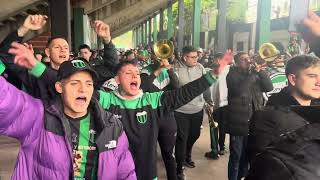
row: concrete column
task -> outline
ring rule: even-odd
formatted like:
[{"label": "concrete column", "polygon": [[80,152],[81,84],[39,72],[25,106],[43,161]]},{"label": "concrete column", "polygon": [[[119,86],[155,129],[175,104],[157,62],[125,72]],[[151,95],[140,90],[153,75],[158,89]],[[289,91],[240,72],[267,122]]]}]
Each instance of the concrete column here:
[{"label": "concrete column", "polygon": [[158,30],[157,23],[158,21],[157,20],[157,16],[156,14],[153,18],[153,42],[155,43],[157,40]]},{"label": "concrete column", "polygon": [[141,26],[141,40],[140,45],[142,42],[142,45],[145,41],[144,28],[144,23],[142,23]]},{"label": "concrete column", "polygon": [[255,50],[257,51],[262,44],[268,42],[269,42],[270,36],[270,24],[271,6],[271,0],[259,0],[258,3],[258,8],[257,12],[258,12],[257,16],[257,20],[256,29],[257,27],[256,34],[256,41]]},{"label": "concrete column", "polygon": [[170,39],[173,35],[173,21],[172,6],[172,0],[168,0],[167,16],[168,20],[167,27],[167,39]]},{"label": "concrete column", "polygon": [[136,48],[139,44],[140,35],[139,32],[139,26],[137,27],[136,28],[135,34],[136,38],[135,42],[135,46]]},{"label": "concrete column", "polygon": [[150,45],[152,41],[152,20],[151,22],[152,18],[150,17],[149,16],[148,23],[148,44]]},{"label": "concrete column", "polygon": [[180,53],[184,45],[184,0],[178,0],[178,28],[179,26],[178,33],[178,51],[180,51]]},{"label": "concrete column", "polygon": [[78,47],[82,44],[84,44],[84,9],[82,8],[73,8],[73,17],[74,27],[73,31],[74,37],[73,42],[74,40],[74,49],[73,47],[74,52],[76,52],[78,51]]},{"label": "concrete column", "polygon": [[218,13],[217,24],[215,41],[216,47],[216,52],[225,52],[227,47],[227,43],[226,28],[226,20],[227,20],[226,16],[227,6],[228,0],[218,0]]},{"label": "concrete column", "polygon": [[148,21],[147,20],[143,23],[145,24],[144,29],[145,27],[144,31],[145,35],[144,41],[144,45],[147,45],[148,43]]},{"label": "concrete column", "polygon": [[135,47],[136,43],[136,38],[135,33],[136,29],[134,27],[132,30],[132,46]]},{"label": "concrete column", "polygon": [[164,39],[163,35],[164,31],[163,29],[164,21],[164,16],[163,9],[160,9],[159,18],[159,37],[157,38],[162,39]]},{"label": "concrete column", "polygon": [[70,0],[50,0],[50,6],[51,26],[51,30],[52,36],[60,36],[65,37],[71,47],[71,15],[70,4]]},{"label": "concrete column", "polygon": [[192,40],[192,44],[194,47],[199,48],[200,46],[200,39],[201,23],[201,0],[193,0],[193,27]]}]

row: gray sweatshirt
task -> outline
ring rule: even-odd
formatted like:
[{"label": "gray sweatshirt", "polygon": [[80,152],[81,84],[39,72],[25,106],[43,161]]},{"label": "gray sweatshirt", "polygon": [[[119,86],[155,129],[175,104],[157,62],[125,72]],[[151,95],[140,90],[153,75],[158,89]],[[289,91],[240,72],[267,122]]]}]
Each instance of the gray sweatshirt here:
[{"label": "gray sweatshirt", "polygon": [[[174,70],[179,80],[179,87],[180,87],[199,78],[203,76],[206,72],[205,68],[199,63],[198,62],[196,66],[190,67],[189,67],[179,60],[174,66]],[[192,101],[176,110],[175,111],[187,114],[193,114],[198,112],[202,110],[205,102],[206,100],[207,102],[211,101],[211,96],[209,88],[207,91],[193,99]]]}]

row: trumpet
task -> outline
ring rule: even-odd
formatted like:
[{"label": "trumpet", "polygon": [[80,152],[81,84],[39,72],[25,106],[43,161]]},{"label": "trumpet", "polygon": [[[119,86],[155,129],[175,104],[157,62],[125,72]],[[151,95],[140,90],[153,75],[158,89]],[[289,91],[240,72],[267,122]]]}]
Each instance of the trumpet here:
[{"label": "trumpet", "polygon": [[209,104],[205,103],[205,109],[208,115],[209,124],[210,128],[216,128],[218,127],[218,123],[214,120],[212,113],[213,115],[213,112]]},{"label": "trumpet", "polygon": [[161,40],[160,40],[155,43],[154,44],[153,46],[154,52],[156,56],[159,60],[163,59],[167,59],[171,57],[172,57],[172,56],[174,52],[174,47],[173,43],[169,40],[165,39]]}]

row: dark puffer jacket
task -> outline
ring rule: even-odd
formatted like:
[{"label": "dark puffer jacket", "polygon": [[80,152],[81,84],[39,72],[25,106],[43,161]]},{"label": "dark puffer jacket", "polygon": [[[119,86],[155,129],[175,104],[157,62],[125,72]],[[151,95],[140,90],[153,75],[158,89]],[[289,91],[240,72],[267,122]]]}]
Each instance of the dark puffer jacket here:
[{"label": "dark puffer jacket", "polygon": [[255,112],[251,120],[250,127],[249,144],[248,142],[249,156],[252,161],[254,156],[265,149],[269,145],[280,137],[280,135],[288,132],[293,131],[311,122],[318,121],[318,117],[320,117],[320,112],[318,104],[318,100],[311,101],[311,106],[301,106],[295,98],[291,96],[289,92],[289,88],[284,88],[278,93],[272,95],[268,100],[267,107],[263,110]]},{"label": "dark puffer jacket", "polygon": [[226,79],[227,79],[228,95],[228,102],[227,111],[228,113],[226,125],[226,132],[232,135],[239,136],[243,136],[248,135],[249,129],[249,121],[251,117],[254,110],[258,110],[262,109],[263,105],[263,97],[262,92],[267,92],[272,90],[273,86],[271,81],[268,75],[263,71],[261,71],[258,73],[254,71],[250,72],[241,70],[239,67],[231,67]]}]

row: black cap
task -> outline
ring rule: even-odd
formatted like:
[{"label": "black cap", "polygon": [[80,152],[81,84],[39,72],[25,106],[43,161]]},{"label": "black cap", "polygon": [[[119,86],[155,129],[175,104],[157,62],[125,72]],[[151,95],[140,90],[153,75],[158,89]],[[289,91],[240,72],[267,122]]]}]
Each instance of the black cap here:
[{"label": "black cap", "polygon": [[60,66],[58,72],[58,80],[61,80],[67,78],[77,72],[82,71],[86,71],[90,73],[91,74],[94,81],[97,80],[98,75],[97,75],[96,71],[94,71],[86,61],[85,59],[81,58],[77,58],[72,60],[63,62]]}]

